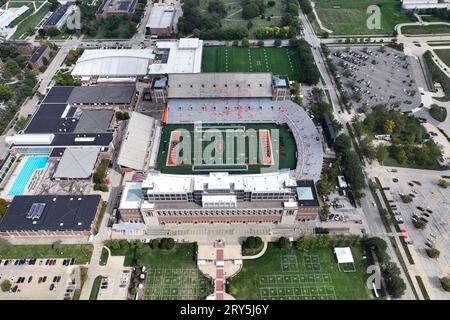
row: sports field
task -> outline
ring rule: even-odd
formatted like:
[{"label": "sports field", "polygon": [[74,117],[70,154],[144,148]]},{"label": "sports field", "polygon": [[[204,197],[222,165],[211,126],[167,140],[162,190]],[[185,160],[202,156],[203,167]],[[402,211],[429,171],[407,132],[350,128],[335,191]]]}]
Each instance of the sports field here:
[{"label": "sports field", "polygon": [[147,278],[144,293],[144,298],[147,300],[199,300],[204,299],[211,292],[210,283],[199,271],[198,269],[179,268],[175,269],[159,268],[150,268],[147,274]]},{"label": "sports field", "polygon": [[[405,13],[401,12],[401,0],[360,0],[356,1],[340,0],[316,0],[315,3],[317,13],[323,25],[327,28],[333,31],[332,35],[373,35],[392,34],[395,26],[400,23],[415,22],[415,20],[407,17]],[[369,29],[367,26],[367,20],[372,15],[367,13],[368,6],[377,5],[381,10],[381,29]]]},{"label": "sports field", "polygon": [[296,51],[289,48],[247,48],[225,47],[203,47],[202,68],[202,72],[271,72],[276,75],[287,75],[290,80],[298,81],[300,77],[301,68]]},{"label": "sports field", "polygon": [[[193,125],[167,125],[163,127],[157,160],[158,164],[157,169],[164,173],[179,174],[203,174],[212,171],[223,171],[237,173],[251,173],[272,172],[283,168],[294,169],[296,165],[296,145],[293,137],[287,126],[278,126],[274,124],[229,124],[225,125],[203,124],[201,130],[197,128],[195,133]],[[234,147],[232,153],[227,147]],[[190,138],[190,145],[185,144]],[[213,157],[214,161],[208,159]]]},{"label": "sports field", "polygon": [[229,288],[229,293],[239,300],[260,300],[319,300],[354,299],[371,299],[371,294],[365,285],[366,269],[362,261],[362,253],[358,247],[352,247],[352,253],[355,259],[356,272],[343,272],[339,271],[331,249],[318,249],[302,252],[296,249],[284,250],[279,249],[276,244],[270,243],[266,252],[261,258],[254,260],[245,260],[244,265],[239,274],[230,281]]},{"label": "sports field", "polygon": [[449,67],[450,67],[450,49],[437,49],[439,50],[434,50],[435,54],[438,55],[441,60]]}]

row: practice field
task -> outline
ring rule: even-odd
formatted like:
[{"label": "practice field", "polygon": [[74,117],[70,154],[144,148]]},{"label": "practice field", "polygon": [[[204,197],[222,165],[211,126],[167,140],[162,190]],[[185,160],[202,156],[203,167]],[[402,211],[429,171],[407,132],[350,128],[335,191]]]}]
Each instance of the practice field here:
[{"label": "practice field", "polygon": [[239,274],[230,281],[229,288],[229,293],[239,300],[318,300],[355,299],[371,299],[371,294],[365,285],[366,274],[361,252],[358,247],[352,247],[352,252],[355,259],[356,272],[343,272],[339,271],[331,249],[319,249],[302,252],[296,249],[284,250],[279,249],[276,244],[270,243],[266,252],[261,258],[254,260],[245,260],[244,265]]},{"label": "practice field", "polygon": [[205,299],[210,292],[210,282],[200,273],[198,269],[181,268],[177,269],[172,269],[152,268],[148,270],[146,283],[144,293],[144,298],[147,300],[198,300]]},{"label": "practice field", "polygon": [[[316,0],[315,5],[317,13],[323,25],[327,28],[333,31],[332,35],[373,35],[392,34],[395,26],[400,23],[415,22],[415,20],[408,17],[405,13],[401,12],[401,2],[398,0],[360,0],[356,1],[340,0]],[[367,26],[367,20],[372,15],[367,13],[368,6],[377,5],[381,10],[381,29],[369,29]]]},{"label": "practice field", "polygon": [[297,53],[292,48],[247,48],[225,47],[203,47],[202,68],[202,72],[271,72],[275,75],[287,75],[290,80],[298,81],[300,78],[300,73],[302,69],[299,62]]},{"label": "practice field", "polygon": [[[202,174],[212,171],[223,171],[237,173],[250,173],[273,172],[283,168],[294,169],[296,165],[296,146],[294,138],[287,126],[278,126],[274,124],[229,124],[225,125],[203,124],[201,129],[194,133],[194,125],[165,125],[162,132],[157,160],[158,164],[157,169],[164,173],[179,174]],[[190,139],[190,148],[188,147],[186,155],[185,141],[183,137],[183,132],[188,132]],[[223,161],[212,162],[207,160],[207,155],[212,155],[215,159],[219,158]],[[222,141],[217,140],[217,144],[214,144],[217,134],[221,135]],[[231,140],[235,149],[231,152],[227,147],[232,145]],[[229,134],[229,130],[233,130],[233,134]],[[253,138],[247,137],[253,134]]]},{"label": "practice field", "polygon": [[437,49],[439,50],[434,50],[435,54],[437,54],[442,61],[449,67],[450,67],[450,49]]}]

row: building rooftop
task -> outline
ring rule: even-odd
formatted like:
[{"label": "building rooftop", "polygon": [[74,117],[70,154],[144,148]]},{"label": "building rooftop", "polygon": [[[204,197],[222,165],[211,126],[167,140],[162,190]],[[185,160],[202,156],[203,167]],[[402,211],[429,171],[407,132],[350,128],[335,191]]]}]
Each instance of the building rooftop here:
[{"label": "building rooftop", "polygon": [[149,18],[147,22],[146,27],[151,29],[158,28],[166,28],[171,27],[175,17],[176,11],[174,4],[155,3],[152,8]]},{"label": "building rooftop", "polygon": [[30,60],[31,63],[34,63],[39,60],[39,59],[49,47],[46,45],[41,45],[43,46],[38,47],[34,52],[31,57]]},{"label": "building rooftop", "polygon": [[147,158],[151,135],[154,128],[155,122],[153,118],[137,112],[132,112],[126,132],[123,139],[117,162],[121,166],[123,166],[137,170],[143,170],[145,166]]},{"label": "building rooftop", "polygon": [[76,133],[92,133],[105,132],[109,129],[112,119],[114,115],[114,110],[106,110],[83,110],[74,131]]},{"label": "building rooftop", "polygon": [[151,61],[154,57],[151,49],[124,49],[120,50],[110,49],[86,49],[78,60],[72,72],[72,76],[99,76],[122,77],[133,77],[146,75]]},{"label": "building rooftop", "polygon": [[113,13],[123,13],[134,12],[137,0],[104,0],[100,6],[99,6],[97,11],[96,14],[103,14],[104,12]]},{"label": "building rooftop", "polygon": [[4,9],[0,9],[0,29],[6,28],[7,27],[17,18],[24,13],[29,10],[29,7],[25,5],[20,6],[22,7],[16,8],[10,8],[6,10]]},{"label": "building rooftop", "polygon": [[54,133],[73,132],[77,124],[78,120],[74,116],[77,109],[65,104],[52,104],[43,103],[39,107],[28,124],[24,131],[26,133]]},{"label": "building rooftop", "polygon": [[179,73],[201,73],[201,66],[203,46],[203,41],[197,38],[183,38],[176,41],[157,41],[157,47],[155,60],[149,67],[148,73],[152,75],[172,74]]},{"label": "building rooftop", "polygon": [[272,97],[271,85],[272,85],[272,73],[229,73],[209,73],[187,74],[169,74],[169,80],[168,97],[171,98],[268,98]]},{"label": "building rooftop", "polygon": [[73,2],[67,2],[64,4],[60,4],[57,8],[46,20],[43,25],[44,26],[49,27],[56,26],[66,13],[71,6],[75,5],[75,4],[74,0]]},{"label": "building rooftop", "polygon": [[94,170],[97,160],[100,149],[99,147],[74,147],[76,148],[69,147],[71,148],[66,148],[59,162],[56,170],[54,174],[53,173],[53,178],[70,179],[86,179],[90,178]]},{"label": "building rooftop", "polygon": [[12,201],[2,220],[0,222],[0,231],[37,231],[41,230],[54,231],[63,231],[68,230],[79,231],[90,230],[101,199],[100,195],[84,195],[80,196],[70,195],[54,196],[50,195],[48,196],[16,196]]}]

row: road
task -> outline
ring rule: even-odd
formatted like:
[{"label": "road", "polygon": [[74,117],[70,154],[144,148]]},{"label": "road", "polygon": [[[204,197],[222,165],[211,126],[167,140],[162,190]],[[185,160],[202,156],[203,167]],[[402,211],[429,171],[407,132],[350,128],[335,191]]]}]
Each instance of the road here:
[{"label": "road", "polygon": [[[335,117],[339,122],[343,124],[343,129],[344,133],[349,134],[345,124],[351,121],[352,115],[345,114],[340,111],[340,102],[338,98],[338,93],[331,77],[326,67],[325,60],[321,51],[321,41],[317,38],[309,21],[306,16],[301,11],[299,16],[303,26],[304,39],[311,45],[314,58],[317,65],[330,95],[331,101],[330,101],[333,107]],[[388,237],[387,231],[382,222],[377,208],[373,206],[374,200],[370,191],[367,187],[363,192],[367,195],[361,199],[361,205],[363,212],[365,223],[368,229],[366,232],[371,235],[380,237],[385,240],[388,246],[387,251],[393,262],[395,262],[400,268],[400,263]],[[401,275],[407,286],[407,290],[401,299],[410,300],[415,300],[414,294],[410,286],[402,269],[402,274]]]}]

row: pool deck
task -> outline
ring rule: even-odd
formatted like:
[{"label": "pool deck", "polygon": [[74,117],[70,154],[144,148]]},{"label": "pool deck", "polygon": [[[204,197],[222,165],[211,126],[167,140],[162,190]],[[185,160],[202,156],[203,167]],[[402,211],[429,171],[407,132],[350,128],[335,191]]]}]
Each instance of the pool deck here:
[{"label": "pool deck", "polygon": [[[14,197],[8,194],[8,193],[14,182],[17,177],[21,171],[28,158],[29,157],[23,157],[18,165],[17,165],[4,188],[0,193],[0,197],[10,202]],[[43,173],[38,176],[39,181],[34,182],[34,185],[38,185],[48,167],[48,162],[45,167],[40,169],[36,169],[31,176],[27,183],[25,187],[23,195],[34,195],[35,190],[36,188],[31,189],[33,190],[28,190],[31,183],[36,179],[35,176],[37,176],[37,172],[41,171]]]}]

